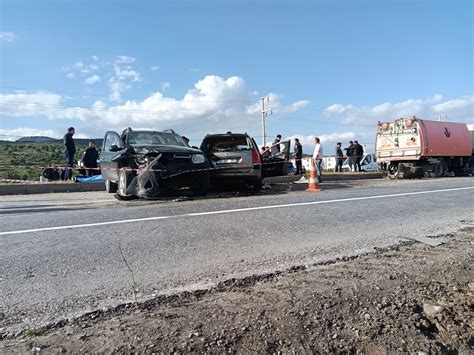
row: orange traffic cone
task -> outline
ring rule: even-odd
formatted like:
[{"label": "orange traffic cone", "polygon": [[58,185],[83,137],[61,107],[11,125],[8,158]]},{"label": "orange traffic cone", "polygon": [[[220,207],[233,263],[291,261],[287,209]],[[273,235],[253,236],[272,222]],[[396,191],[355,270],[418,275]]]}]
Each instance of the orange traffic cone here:
[{"label": "orange traffic cone", "polygon": [[318,179],[315,164],[315,160],[313,159],[312,158],[311,162],[310,179],[308,187],[305,191],[310,192],[317,192],[321,191],[320,187],[317,182]]}]

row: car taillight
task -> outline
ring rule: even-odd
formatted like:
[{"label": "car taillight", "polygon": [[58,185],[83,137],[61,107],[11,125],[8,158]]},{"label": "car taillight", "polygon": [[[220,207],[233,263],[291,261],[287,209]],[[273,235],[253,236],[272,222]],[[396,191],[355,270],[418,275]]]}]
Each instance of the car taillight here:
[{"label": "car taillight", "polygon": [[256,149],[252,149],[252,163],[255,164],[260,164],[261,162],[260,154],[259,153]]}]

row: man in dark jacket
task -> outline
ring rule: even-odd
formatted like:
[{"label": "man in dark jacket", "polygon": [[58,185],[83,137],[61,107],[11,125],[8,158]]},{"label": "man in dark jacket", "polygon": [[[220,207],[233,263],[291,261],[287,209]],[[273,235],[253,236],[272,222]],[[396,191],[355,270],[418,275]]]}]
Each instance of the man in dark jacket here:
[{"label": "man in dark jacket", "polygon": [[342,167],[344,159],[343,156],[344,156],[341,147],[342,143],[340,142],[338,142],[336,146],[336,151],[335,149],[336,157],[336,161],[335,172],[342,172]]},{"label": "man in dark jacket", "polygon": [[89,141],[89,146],[84,153],[82,160],[83,161],[84,167],[86,170],[86,175],[88,176],[92,176],[97,175],[97,167],[98,169],[97,161],[99,157],[99,154],[93,141]]},{"label": "man in dark jacket", "polygon": [[294,153],[295,162],[296,172],[295,170],[295,175],[299,175],[302,174],[302,157],[303,151],[301,143],[300,143],[298,138],[295,138]]},{"label": "man in dark jacket", "polygon": [[348,162],[351,173],[353,170],[353,162],[354,146],[354,142],[350,140],[348,148],[344,148],[344,149],[348,158]]},{"label": "man in dark jacket", "polygon": [[64,136],[63,141],[65,148],[64,154],[66,162],[66,168],[64,177],[64,181],[72,178],[72,171],[74,163],[74,157],[76,150],[75,144],[74,142],[73,135],[75,134],[75,130],[74,127],[69,127],[67,132]]},{"label": "man in dark jacket", "polygon": [[362,145],[359,144],[357,140],[355,140],[354,143],[354,149],[353,153],[354,163],[354,170],[360,172],[361,172],[361,164],[360,164],[363,157],[364,151]]}]

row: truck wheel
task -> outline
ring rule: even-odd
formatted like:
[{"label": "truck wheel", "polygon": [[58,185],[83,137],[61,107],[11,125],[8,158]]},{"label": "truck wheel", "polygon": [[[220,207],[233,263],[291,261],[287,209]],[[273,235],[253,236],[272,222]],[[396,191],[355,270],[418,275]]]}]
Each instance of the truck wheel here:
[{"label": "truck wheel", "polygon": [[399,178],[399,173],[398,164],[390,164],[388,167],[388,177],[393,180]]},{"label": "truck wheel", "polygon": [[471,171],[471,167],[470,167],[469,163],[468,163],[463,166],[455,168],[454,171],[454,175],[457,176],[469,176]]},{"label": "truck wheel", "polygon": [[446,176],[446,167],[444,161],[439,161],[433,165],[433,172],[434,177],[442,177]]},{"label": "truck wheel", "polygon": [[113,182],[109,180],[105,180],[105,186],[106,192],[111,193],[116,193],[118,188],[118,184]]}]

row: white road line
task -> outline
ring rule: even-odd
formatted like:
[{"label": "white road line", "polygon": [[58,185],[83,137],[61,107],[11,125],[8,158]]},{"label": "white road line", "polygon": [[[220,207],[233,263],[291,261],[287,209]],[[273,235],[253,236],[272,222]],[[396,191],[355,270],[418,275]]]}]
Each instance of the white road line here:
[{"label": "white road line", "polygon": [[446,189],[412,192],[392,194],[369,196],[349,198],[333,200],[328,200],[296,203],[276,205],[252,207],[235,209],[223,210],[206,212],[190,213],[178,215],[160,216],[132,219],[122,220],[101,222],[85,224],[51,227],[40,228],[14,231],[0,232],[0,236],[8,235],[32,233],[36,232],[62,230],[102,226],[107,225],[122,224],[138,222],[172,219],[182,217],[190,217],[222,214],[243,212],[250,211],[281,208],[300,206],[304,206],[324,204],[365,200],[378,199],[397,197],[449,192],[470,190],[474,190],[474,186],[472,187],[465,187]]}]

